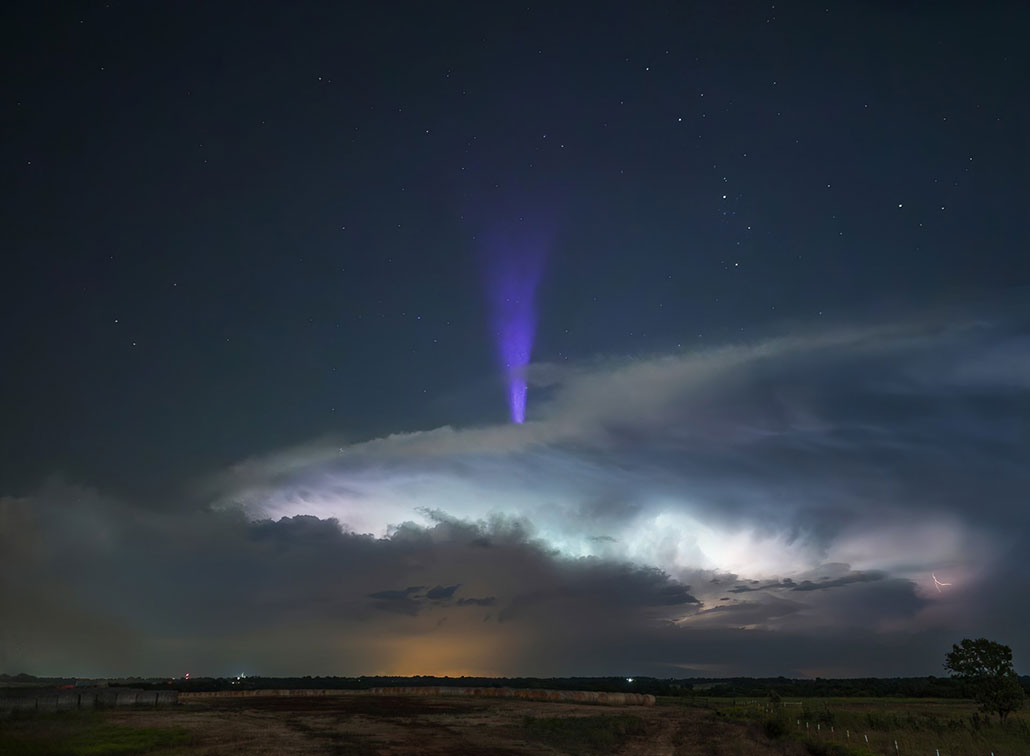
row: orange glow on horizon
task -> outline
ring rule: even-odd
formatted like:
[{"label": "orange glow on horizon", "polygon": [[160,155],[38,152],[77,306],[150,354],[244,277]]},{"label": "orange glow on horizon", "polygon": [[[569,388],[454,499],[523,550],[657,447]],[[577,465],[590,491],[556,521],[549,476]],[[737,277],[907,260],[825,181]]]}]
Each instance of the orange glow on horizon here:
[{"label": "orange glow on horizon", "polygon": [[458,677],[464,676],[483,677],[503,676],[514,647],[506,633],[483,635],[466,632],[445,634],[437,632],[425,636],[384,638],[375,643],[372,654],[381,661],[380,673],[385,675],[408,676],[424,675]]}]

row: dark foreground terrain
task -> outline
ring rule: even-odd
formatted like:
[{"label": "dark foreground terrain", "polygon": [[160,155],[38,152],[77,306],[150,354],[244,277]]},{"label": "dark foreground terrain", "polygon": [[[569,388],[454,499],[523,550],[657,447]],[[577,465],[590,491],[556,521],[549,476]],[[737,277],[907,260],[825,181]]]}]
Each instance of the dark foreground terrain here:
[{"label": "dark foreground terrain", "polygon": [[174,707],[145,710],[105,710],[13,719],[0,723],[0,753],[54,756],[61,754],[229,754],[349,754],[369,756],[376,754],[498,754],[722,754],[733,755],[805,753],[770,740],[759,724],[729,721],[707,709],[682,707],[603,706],[528,701],[387,696],[348,696],[344,697],[218,699],[185,702]]},{"label": "dark foreground terrain", "polygon": [[108,756],[145,753],[157,756],[235,754],[276,755],[327,754],[369,756],[381,754],[471,755],[560,754],[591,756],[603,754],[640,755],[702,754],[714,756],[865,756],[900,753],[955,756],[1030,754],[1030,722],[1020,714],[1003,727],[977,718],[972,702],[926,699],[802,699],[774,705],[766,700],[659,699],[657,706],[610,706],[507,699],[350,695],[346,696],[188,699],[176,706],[144,709],[104,709],[0,719],[0,753],[4,756]]}]

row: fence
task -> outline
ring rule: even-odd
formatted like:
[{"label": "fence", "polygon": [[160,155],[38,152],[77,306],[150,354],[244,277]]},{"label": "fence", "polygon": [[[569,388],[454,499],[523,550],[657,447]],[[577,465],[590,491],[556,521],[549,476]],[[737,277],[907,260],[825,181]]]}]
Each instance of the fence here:
[{"label": "fence", "polygon": [[175,704],[178,700],[179,692],[174,690],[148,690],[121,688],[99,688],[95,689],[51,691],[29,691],[18,694],[7,692],[0,692],[0,715],[16,712],[31,712],[50,713],[103,707],[126,706],[154,706]]},{"label": "fence", "polygon": [[379,687],[362,690],[305,689],[281,689],[193,692],[180,693],[180,699],[226,697],[312,696],[355,695],[395,696],[467,696],[517,698],[533,700],[605,704],[612,705],[654,705],[655,697],[649,694],[591,691],[574,691],[496,687],[432,686],[401,686],[397,687]]}]

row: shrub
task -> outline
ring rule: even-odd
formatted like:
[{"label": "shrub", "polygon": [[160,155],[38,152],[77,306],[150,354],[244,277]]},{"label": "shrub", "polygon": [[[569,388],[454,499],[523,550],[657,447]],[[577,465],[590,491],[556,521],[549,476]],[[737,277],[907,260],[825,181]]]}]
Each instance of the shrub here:
[{"label": "shrub", "polygon": [[783,737],[788,731],[788,726],[786,721],[781,717],[773,717],[765,720],[763,724],[765,735],[771,739],[777,739]]}]

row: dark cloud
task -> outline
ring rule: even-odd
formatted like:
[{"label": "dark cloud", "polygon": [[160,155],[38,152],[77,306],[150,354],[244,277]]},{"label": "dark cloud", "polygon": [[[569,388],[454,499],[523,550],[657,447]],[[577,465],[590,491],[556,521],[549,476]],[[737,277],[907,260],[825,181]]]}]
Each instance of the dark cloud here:
[{"label": "dark cloud", "polygon": [[[737,585],[726,591],[735,594],[781,590],[808,591],[831,589],[855,583],[883,580],[887,577],[886,573],[878,571],[866,571],[864,572],[853,572],[834,578],[827,576],[820,577],[817,581],[805,579],[798,583],[789,578],[764,584],[759,581],[751,581],[746,585]],[[846,565],[835,565],[839,567],[846,567]]]},{"label": "dark cloud", "polygon": [[820,582],[813,582],[809,580],[804,580],[790,589],[794,591],[807,591],[831,589],[855,583],[876,581],[885,579],[887,576],[885,573],[876,571],[869,571],[867,572],[857,572],[833,579],[826,577],[820,579]]},{"label": "dark cloud", "polygon": [[[539,419],[520,427],[443,428],[346,446],[317,444],[242,463],[175,507],[119,500],[78,487],[53,482],[24,499],[0,498],[0,598],[11,611],[0,611],[0,668],[69,674],[163,674],[186,671],[279,673],[484,672],[519,674],[611,674],[615,669],[661,675],[718,669],[720,674],[917,674],[937,671],[941,655],[962,634],[996,636],[1024,658],[1027,611],[1018,600],[1030,582],[1020,546],[1030,526],[1023,498],[1030,487],[1027,380],[1014,373],[1025,363],[1010,327],[979,323],[965,328],[880,328],[783,339],[692,354],[549,369],[551,398]],[[952,585],[939,592],[929,576],[932,570]],[[455,607],[493,607],[489,614],[451,610]]]},{"label": "dark cloud", "polygon": [[458,599],[457,604],[460,606],[493,606],[496,602],[496,598],[492,596],[478,598],[474,597],[467,597]]},{"label": "dark cloud", "polygon": [[689,623],[693,626],[717,625],[734,627],[747,626],[766,626],[772,622],[805,610],[807,607],[804,603],[776,598],[771,598],[761,602],[745,602],[729,604],[721,604],[701,611],[689,618]]},{"label": "dark cloud", "polygon": [[377,610],[390,613],[414,616],[420,613],[425,607],[424,602],[414,599],[395,599],[374,603],[372,606]]},{"label": "dark cloud", "polygon": [[[430,527],[403,525],[385,540],[344,532],[336,523],[305,516],[252,523],[232,512],[139,513],[120,503],[78,488],[54,487],[26,500],[4,500],[4,555],[16,554],[22,566],[20,614],[5,614],[5,664],[42,671],[166,674],[176,670],[209,668],[212,673],[246,669],[268,673],[402,671],[419,653],[447,649],[473,667],[501,663],[496,672],[603,673],[616,646],[651,643],[656,632],[690,645],[690,627],[660,628],[698,612],[700,598],[659,569],[592,558],[565,558],[538,543],[523,527],[504,520],[480,523],[443,519]],[[454,597],[459,585],[409,580],[441,570],[466,574],[460,585],[492,591],[458,599],[460,606],[503,606],[503,616],[470,618],[475,629],[456,616],[444,623],[429,597]],[[587,632],[605,636],[596,656],[585,656],[568,635]],[[84,628],[77,644],[53,643],[55,626]],[[654,672],[674,672],[675,658],[651,657],[644,666]],[[494,542],[490,551],[471,545],[477,534]],[[532,649],[531,661],[509,649]],[[727,620],[734,626],[744,621],[743,612]],[[404,588],[381,588],[383,578]],[[783,615],[782,610],[765,611],[766,619]],[[676,656],[668,640],[659,647]]]},{"label": "dark cloud", "polygon": [[405,600],[411,597],[411,595],[424,589],[426,586],[414,586],[399,590],[386,590],[368,594],[372,598],[386,600]]},{"label": "dark cloud", "polygon": [[446,587],[438,585],[429,590],[426,594],[426,598],[433,600],[444,600],[450,598],[460,586],[460,584],[454,584],[456,585],[446,586]]},{"label": "dark cloud", "polygon": [[[657,570],[560,556],[536,542],[521,525],[502,519],[478,523],[441,518],[433,526],[400,525],[388,539],[348,533],[334,521],[305,516],[251,522],[234,511],[147,512],[83,489],[55,485],[26,500],[2,499],[4,600],[21,608],[0,618],[4,668],[87,674],[167,674],[188,669],[222,673],[243,669],[268,673],[331,672],[413,672],[420,652],[446,653],[475,667],[499,663],[512,674],[503,650],[512,644],[511,631],[535,640],[546,657],[545,622],[535,615],[513,620],[515,630],[505,630],[494,618],[471,618],[446,617],[438,611],[463,585],[473,592],[455,603],[479,607],[518,603],[544,585],[558,585],[570,604],[550,607],[575,624],[578,612],[596,618],[615,613],[623,627],[646,626],[664,613],[648,618],[626,611],[634,606],[673,609],[691,599],[683,586]],[[75,642],[56,642],[55,628],[81,628]],[[461,583],[419,581],[443,572],[463,574]],[[488,551],[472,544],[485,537],[494,544]],[[19,581],[10,580],[15,560],[19,566]],[[404,587],[383,589],[383,581]]]}]

